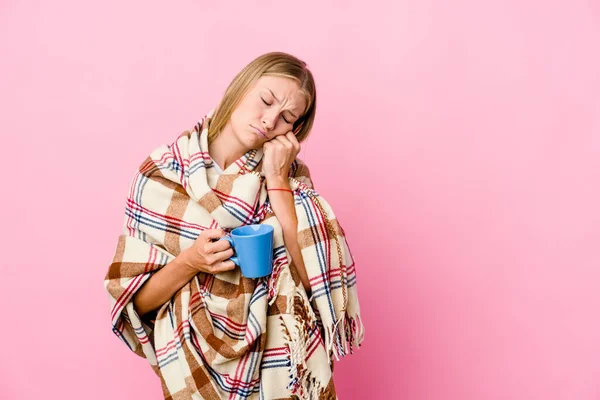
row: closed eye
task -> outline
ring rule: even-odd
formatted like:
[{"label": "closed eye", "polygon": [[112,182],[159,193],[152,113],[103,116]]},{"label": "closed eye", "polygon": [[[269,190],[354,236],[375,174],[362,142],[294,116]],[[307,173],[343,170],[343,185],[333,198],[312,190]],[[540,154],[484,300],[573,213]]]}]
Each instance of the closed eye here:
[{"label": "closed eye", "polygon": [[261,99],[265,105],[271,106],[269,105],[272,105],[266,102],[268,101],[263,100],[265,99],[261,97]]}]

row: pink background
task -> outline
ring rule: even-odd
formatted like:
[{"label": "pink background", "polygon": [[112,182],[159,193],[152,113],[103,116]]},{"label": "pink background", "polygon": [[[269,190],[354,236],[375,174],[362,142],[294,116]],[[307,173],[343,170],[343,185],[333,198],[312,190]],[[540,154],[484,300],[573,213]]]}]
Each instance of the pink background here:
[{"label": "pink background", "polygon": [[600,7],[598,1],[458,1],[188,2],[107,1],[103,2],[3,0],[0,6],[0,116],[3,153],[1,294],[2,298],[0,393],[1,399],[161,399],[160,386],[145,360],[135,356],[112,334],[103,280],[120,232],[129,178],[150,150],[175,138],[215,106],[232,76],[256,55],[273,50],[288,51],[306,60],[316,76],[320,98],[315,130],[302,150],[320,191],[334,206],[358,261],[359,289],[367,332],[363,348],[336,365],[337,388],[341,399],[479,400],[508,399],[599,399],[600,393]]}]

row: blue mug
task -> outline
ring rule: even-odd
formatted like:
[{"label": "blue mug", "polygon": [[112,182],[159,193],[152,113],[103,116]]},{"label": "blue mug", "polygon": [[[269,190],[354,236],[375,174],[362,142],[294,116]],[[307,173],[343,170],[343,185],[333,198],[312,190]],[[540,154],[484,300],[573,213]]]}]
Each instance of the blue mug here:
[{"label": "blue mug", "polygon": [[257,224],[240,226],[232,230],[230,236],[223,237],[219,240],[228,240],[236,254],[229,259],[241,268],[242,276],[250,278],[258,278],[266,276],[270,274],[272,270],[273,254],[273,234],[274,230],[271,225]]}]

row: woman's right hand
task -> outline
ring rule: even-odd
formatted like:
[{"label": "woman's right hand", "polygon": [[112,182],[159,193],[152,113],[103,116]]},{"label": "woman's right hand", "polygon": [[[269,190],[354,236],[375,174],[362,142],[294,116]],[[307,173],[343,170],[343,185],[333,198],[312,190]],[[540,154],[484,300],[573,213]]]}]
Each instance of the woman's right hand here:
[{"label": "woman's right hand", "polygon": [[185,250],[181,253],[182,263],[187,267],[197,272],[203,272],[211,274],[215,274],[235,269],[235,264],[229,259],[234,253],[228,240],[215,240],[226,236],[226,231],[219,229],[207,229],[202,232],[195,241],[192,246]]}]

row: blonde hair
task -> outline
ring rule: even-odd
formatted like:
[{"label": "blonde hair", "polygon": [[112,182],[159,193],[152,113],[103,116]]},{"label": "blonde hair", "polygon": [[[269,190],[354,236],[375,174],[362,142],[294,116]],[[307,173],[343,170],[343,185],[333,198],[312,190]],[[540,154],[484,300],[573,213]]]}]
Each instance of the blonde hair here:
[{"label": "blonde hair", "polygon": [[293,130],[298,141],[301,142],[307,138],[313,124],[316,110],[316,89],[313,77],[305,62],[289,54],[281,52],[271,52],[262,55],[252,61],[238,73],[229,85],[221,101],[215,111],[209,126],[208,139],[209,143],[216,138],[229,121],[233,112],[244,96],[261,76],[274,76],[292,79],[298,82],[301,92],[305,95],[307,104],[304,112],[293,125]]}]

